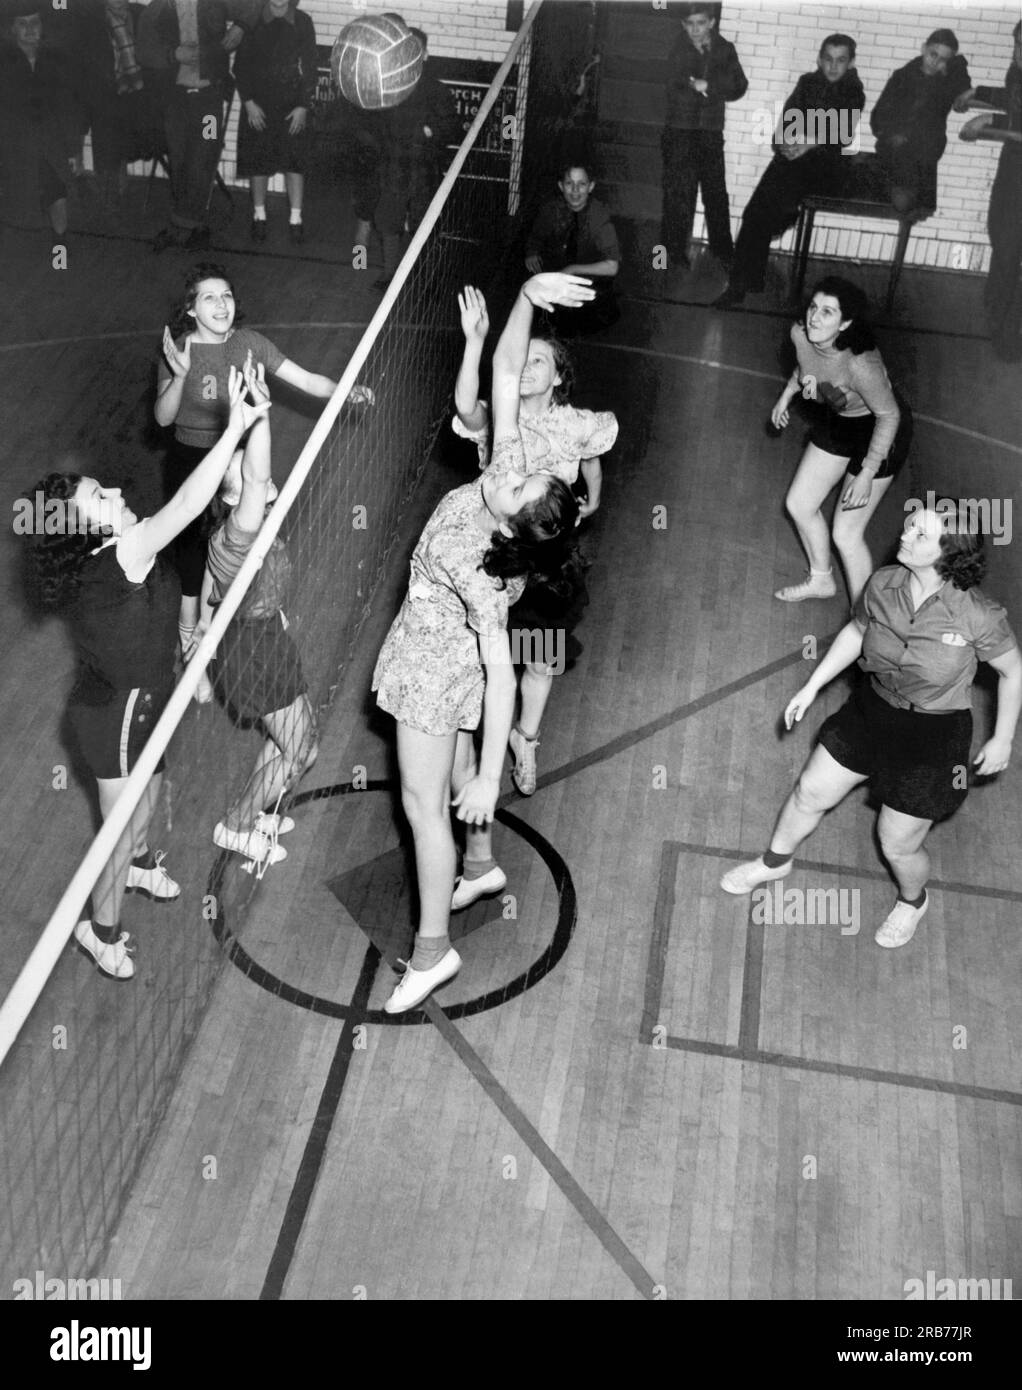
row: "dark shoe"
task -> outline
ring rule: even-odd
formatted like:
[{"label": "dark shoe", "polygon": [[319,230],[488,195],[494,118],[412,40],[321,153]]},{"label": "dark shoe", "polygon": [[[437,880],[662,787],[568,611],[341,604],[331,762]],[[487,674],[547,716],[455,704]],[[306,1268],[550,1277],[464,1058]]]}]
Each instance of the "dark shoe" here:
[{"label": "dark shoe", "polygon": [[729,310],[738,306],[743,302],[746,296],[746,290],[730,286],[716,299],[712,302],[710,307],[720,310]]},{"label": "dark shoe", "polygon": [[293,224],[289,224],[289,239],[292,245],[299,246],[303,244],[305,236],[303,223]]},{"label": "dark shoe", "polygon": [[266,241],[267,237],[267,222],[265,218],[261,219],[252,218],[250,232],[252,241],[256,243],[262,243]]},{"label": "dark shoe", "polygon": [[719,264],[726,273],[730,273],[733,265],[734,257],[733,251],[729,252],[717,253],[712,253]]},{"label": "dark shoe", "polygon": [[183,244],[184,249],[188,251],[200,251],[209,250],[211,243],[211,234],[208,227],[198,227],[191,232]]},{"label": "dark shoe", "polygon": [[154,239],[152,248],[154,254],[159,254],[170,247],[180,247],[182,243],[182,237],[174,227],[169,227],[161,230]]}]

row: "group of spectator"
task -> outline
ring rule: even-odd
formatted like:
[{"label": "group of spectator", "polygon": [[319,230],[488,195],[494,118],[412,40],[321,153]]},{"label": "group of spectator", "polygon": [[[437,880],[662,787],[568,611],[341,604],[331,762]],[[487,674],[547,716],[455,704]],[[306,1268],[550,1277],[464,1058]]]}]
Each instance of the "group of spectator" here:
[{"label": "group of spectator", "polygon": [[855,68],[856,40],[845,33],[830,34],[822,42],[815,70],[802,74],[784,106],[774,137],[772,157],[743,213],[739,239],[733,245],[724,164],[725,106],[745,95],[748,84],[735,47],[717,31],[717,5],[696,3],[687,5],[682,29],[670,53],[666,124],[663,134],[663,240],[674,268],[686,269],[697,195],[701,187],[710,251],[730,276],[716,308],[733,308],[751,292],[762,290],[771,240],[796,221],[802,200],[809,194],[888,202],[902,215],[928,216],[937,207],[937,168],[947,144],[947,120],[951,111],[984,110],[961,131],[962,140],[1000,140],[1004,145],[990,205],[988,228],[993,252],[986,298],[995,349],[1004,357],[1018,357],[1022,306],[1018,285],[1022,244],[1022,49],[1019,24],[1015,26],[1012,62],[1003,88],[974,87],[955,33],[944,27],[926,37],[918,57],[892,73],[869,116],[876,152],[845,157],[844,149],[855,145],[866,95]]},{"label": "group of spectator", "polygon": [[[290,213],[288,235],[292,245],[304,241],[304,184],[311,157],[312,118],[319,64],[314,23],[295,0],[151,0],[146,6],[123,0],[66,0],[65,7],[32,6],[32,0],[9,0],[0,19],[0,165],[5,179],[4,221],[33,227],[45,212],[55,233],[66,233],[68,180],[82,172],[83,137],[90,131],[96,187],[105,209],[116,212],[124,192],[127,163],[144,158],[165,158],[172,186],[169,223],[156,236],[154,250],[175,246],[200,252],[210,245],[210,208],[231,100],[236,89],[241,105],[237,153],[237,174],[249,181],[252,200],[251,237],[257,243],[267,238],[267,185],[273,174],[284,173]],[[439,181],[442,151],[460,136],[460,119],[448,90],[425,70],[414,92],[401,106],[385,111],[346,111],[356,189],[357,242],[367,243],[374,221],[383,241],[385,286],[397,265],[401,234],[417,225]],[[428,36],[414,31],[425,53]]]}]

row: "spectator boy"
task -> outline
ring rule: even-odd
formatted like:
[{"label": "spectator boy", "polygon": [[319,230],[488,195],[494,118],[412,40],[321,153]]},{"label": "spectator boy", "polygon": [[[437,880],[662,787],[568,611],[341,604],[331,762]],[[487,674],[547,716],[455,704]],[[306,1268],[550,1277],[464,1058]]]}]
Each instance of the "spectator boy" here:
[{"label": "spectator boy", "polygon": [[527,237],[525,264],[530,273],[557,271],[589,277],[597,293],[596,299],[578,309],[555,311],[553,317],[559,332],[567,335],[610,326],[620,315],[614,291],[614,279],[618,272],[621,258],[617,234],[607,208],[591,196],[596,185],[589,168],[575,161],[559,170],[559,195],[544,202]]}]

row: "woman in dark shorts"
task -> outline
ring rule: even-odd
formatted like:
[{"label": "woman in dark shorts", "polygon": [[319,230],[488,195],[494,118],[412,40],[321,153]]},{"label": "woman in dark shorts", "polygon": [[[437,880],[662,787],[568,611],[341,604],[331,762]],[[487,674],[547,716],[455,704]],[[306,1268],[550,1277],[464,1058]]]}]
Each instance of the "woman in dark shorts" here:
[{"label": "woman in dark shorts", "polygon": [[[277,835],[294,828],[293,820],[279,814],[280,801],[315,761],[317,742],[316,724],[298,651],[288,632],[282,607],[291,569],[284,543],[276,538],[224,636],[217,659],[214,687],[235,719],[260,724],[268,736],[243,791],[213,831],[216,845],[240,853],[261,869],[286,857],[286,851],[277,842]],[[256,540],[267,509],[277,495],[271,477],[271,442],[269,421],[263,417],[251,430],[243,456],[236,455],[225,476],[217,505],[228,513],[209,537],[200,619],[193,638],[197,645],[207,630],[211,608],[220,602]],[[245,378],[252,400],[269,401],[263,372],[247,364]]]},{"label": "woman in dark shorts", "polygon": [[[177,577],[159,555],[208,505],[245,430],[267,407],[244,404],[242,376],[232,372],[229,384],[229,414],[223,436],[169,502],[152,517],[139,520],[124,503],[119,490],[104,488],[93,478],[71,473],[51,473],[34,490],[44,497],[48,532],[53,514],[61,518],[59,532],[37,536],[34,555],[41,596],[47,607],[67,611],[78,655],[78,675],[70,698],[69,717],[84,757],[96,779],[102,817],[107,819],[172,690],[179,596]],[[105,974],[121,981],[135,974],[128,934],[120,931],[120,912],[125,891],[138,890],[161,902],[179,897],[180,889],[162,867],[163,854],[150,851],[146,838],[158,799],[163,765],[162,759],[113,855],[96,880],[91,918],[77,923],[74,937]]]},{"label": "woman in dark shorts", "polygon": [[874,566],[863,534],[869,521],[908,454],[912,430],[911,411],[892,387],[866,320],[868,302],[859,287],[838,277],[826,277],[814,289],[803,322],[793,325],[790,335],[796,351],[797,365],[771,413],[771,424],[781,430],[789,423],[788,405],[797,394],[816,403],[807,445],[786,497],[786,507],[793,520],[810,563],[806,580],[777,590],[774,597],[789,602],[832,597],[838,592],[832,569],[830,534],[821,508],[834,487],[844,480],[832,527],[833,542],[843,563],[850,600],[853,607]]},{"label": "woman in dark shorts", "polygon": [[879,569],[867,583],[851,621],[845,626],[807,684],[791,700],[784,713],[786,728],[800,721],[822,687],[857,659],[866,677],[843,708],[824,722],[816,746],[779,816],[768,851],[724,874],[720,884],[728,893],[743,894],[792,872],[792,856],[818,824],[855,786],[867,780],[882,803],[878,824],[879,843],[898,887],[898,901],[874,937],[882,947],[906,945],[928,907],[926,887],[931,862],[923,844],[932,824],[950,816],[965,799],[972,729],[970,693],[978,661],[986,661],[1000,674],[995,730],[972,762],[977,773],[990,776],[1007,768],[1022,701],[1022,659],[1004,609],[975,588],[984,573],[983,539],[966,507],[938,504],[939,511],[918,510],[907,521],[895,565]]}]

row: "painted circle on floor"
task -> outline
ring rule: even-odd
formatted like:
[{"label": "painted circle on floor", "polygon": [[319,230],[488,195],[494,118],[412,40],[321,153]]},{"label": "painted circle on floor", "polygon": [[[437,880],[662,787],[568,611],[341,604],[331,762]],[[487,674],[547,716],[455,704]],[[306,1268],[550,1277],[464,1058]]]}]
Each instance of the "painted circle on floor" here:
[{"label": "painted circle on floor", "polygon": [[[528,968],[502,986],[444,1009],[445,1016],[452,1021],[489,1011],[525,992],[548,974],[557,965],[567,949],[577,922],[577,898],[570,871],[561,856],[537,830],[504,809],[497,809],[494,819],[525,841],[547,866],[558,892],[557,918],[548,944]],[[230,930],[225,913],[220,912],[211,924],[217,941],[233,965],[260,988],[298,1007],[326,1016],[392,1026],[418,1025],[430,1021],[422,1008],[399,1015],[388,1015],[381,1009],[365,1009],[317,995],[288,984],[254,960]],[[395,785],[388,780],[369,781],[364,788],[347,783],[309,790],[295,797],[290,809],[312,802],[352,794],[361,796],[376,791],[395,792]],[[223,850],[213,864],[206,892],[221,900],[220,888],[232,856]],[[377,956],[377,970],[388,968],[387,962],[370,941],[367,948]]]}]

